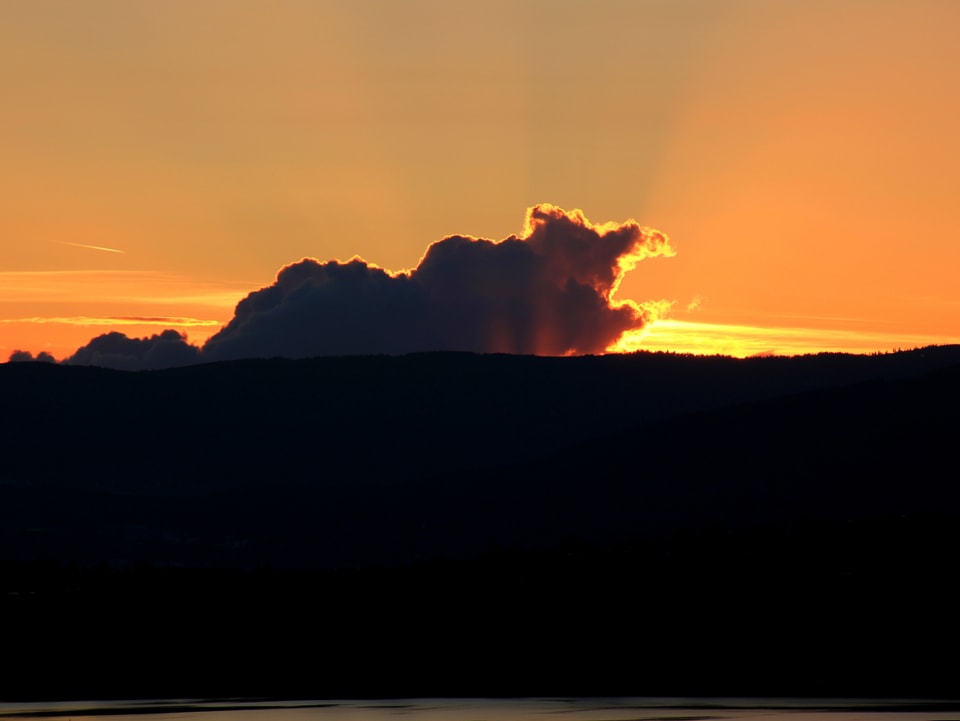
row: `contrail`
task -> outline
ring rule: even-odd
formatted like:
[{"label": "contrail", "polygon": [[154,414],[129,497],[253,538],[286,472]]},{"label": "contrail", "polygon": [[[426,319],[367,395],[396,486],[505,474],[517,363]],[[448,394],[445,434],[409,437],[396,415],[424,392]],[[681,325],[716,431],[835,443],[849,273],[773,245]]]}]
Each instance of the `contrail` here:
[{"label": "contrail", "polygon": [[115,253],[125,253],[126,251],[105,247],[75,243],[74,242],[60,241],[62,245],[63,244],[76,247],[96,250]]}]

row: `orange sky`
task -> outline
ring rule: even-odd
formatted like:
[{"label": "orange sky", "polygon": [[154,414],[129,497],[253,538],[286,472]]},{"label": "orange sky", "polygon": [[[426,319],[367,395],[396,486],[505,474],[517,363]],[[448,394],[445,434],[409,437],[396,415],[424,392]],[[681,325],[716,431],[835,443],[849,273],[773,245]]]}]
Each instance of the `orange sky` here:
[{"label": "orange sky", "polygon": [[582,210],[593,222],[636,220],[669,234],[677,256],[642,263],[622,282],[619,298],[674,301],[666,320],[620,347],[733,353],[884,350],[960,341],[960,250],[955,189],[960,186],[959,4],[953,0],[525,0],[496,1],[300,0],[8,0],[0,5],[0,158],[0,360],[17,348],[65,357],[92,337],[112,329],[139,336],[175,326],[199,343],[230,318],[236,300],[273,280],[277,269],[304,256],[345,259],[357,254],[385,268],[412,267],[429,243],[454,232],[498,239],[521,231],[525,209],[541,201]]}]

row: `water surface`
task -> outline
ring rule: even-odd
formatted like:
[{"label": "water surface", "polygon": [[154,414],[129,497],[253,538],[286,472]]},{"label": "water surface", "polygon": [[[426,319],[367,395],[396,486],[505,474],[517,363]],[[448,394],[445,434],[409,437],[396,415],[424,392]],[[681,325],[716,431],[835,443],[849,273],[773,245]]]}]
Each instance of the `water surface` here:
[{"label": "water surface", "polygon": [[0,719],[85,719],[109,717],[115,721],[147,716],[157,719],[201,718],[205,721],[741,721],[960,721],[960,701],[927,700],[775,699],[566,698],[539,698],[535,699],[415,699],[364,701],[348,700],[326,701],[225,699],[193,699],[35,703],[0,703]]}]

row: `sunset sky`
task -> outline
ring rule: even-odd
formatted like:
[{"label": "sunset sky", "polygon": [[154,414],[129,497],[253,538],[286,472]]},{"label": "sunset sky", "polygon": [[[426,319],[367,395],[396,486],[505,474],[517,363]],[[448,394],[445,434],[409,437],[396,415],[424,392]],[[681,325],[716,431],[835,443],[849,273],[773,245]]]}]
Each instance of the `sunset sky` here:
[{"label": "sunset sky", "polygon": [[0,158],[0,362],[18,349],[65,358],[96,335],[113,330],[140,337],[174,327],[198,344],[229,321],[240,298],[274,281],[279,268],[307,257],[346,260],[356,255],[389,270],[415,267],[429,244],[454,233],[498,240],[522,232],[526,209],[539,203],[580,210],[594,223],[632,219],[668,234],[676,255],[643,261],[623,279],[617,298],[673,302],[665,317],[616,346],[742,355],[846,350],[863,352],[960,342],[960,206],[955,197],[960,184],[960,2],[951,0],[442,0],[5,0],[0,6]]}]

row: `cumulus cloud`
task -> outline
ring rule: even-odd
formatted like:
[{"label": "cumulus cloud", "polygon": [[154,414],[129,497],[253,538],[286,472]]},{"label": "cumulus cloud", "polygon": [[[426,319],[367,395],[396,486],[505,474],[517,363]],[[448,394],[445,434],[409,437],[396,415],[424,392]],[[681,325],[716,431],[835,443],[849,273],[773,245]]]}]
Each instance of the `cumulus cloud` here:
[{"label": "cumulus cloud", "polygon": [[344,263],[306,259],[282,269],[273,285],[251,294],[238,305],[233,320],[205,344],[204,356],[216,359],[274,355],[296,357],[333,354],[396,353],[437,350],[520,353],[551,355],[601,353],[626,331],[642,327],[650,315],[640,304],[613,298],[624,274],[645,257],[672,254],[667,237],[633,222],[594,226],[578,211],[567,212],[546,204],[529,209],[523,234],[497,242],[465,236],[450,236],[431,244],[415,269],[395,275],[357,259]]},{"label": "cumulus cloud", "polygon": [[41,351],[35,357],[31,352],[22,350],[14,350],[9,357],[8,362],[32,362],[36,361],[40,362],[55,363],[56,359],[49,353],[45,351]]},{"label": "cumulus cloud", "polygon": [[579,210],[567,211],[545,203],[528,209],[523,234],[497,241],[454,235],[431,244],[415,269],[390,273],[357,257],[347,262],[305,259],[281,269],[274,284],[251,293],[238,304],[233,319],[198,350],[172,331],[147,339],[130,339],[117,332],[99,337],[77,352],[69,362],[119,367],[158,367],[160,361],[177,360],[172,364],[251,357],[305,357],[321,355],[388,354],[443,350],[553,355],[600,353],[613,346],[625,332],[640,329],[652,318],[652,306],[614,297],[624,275],[644,258],[673,255],[667,236],[632,221],[594,225]]},{"label": "cumulus cloud", "polygon": [[124,333],[113,332],[98,336],[92,340],[63,363],[74,365],[91,365],[126,370],[137,370],[175,367],[189,365],[201,362],[200,349],[187,343],[186,337],[174,330],[167,329],[159,334],[144,338],[129,338]]}]

